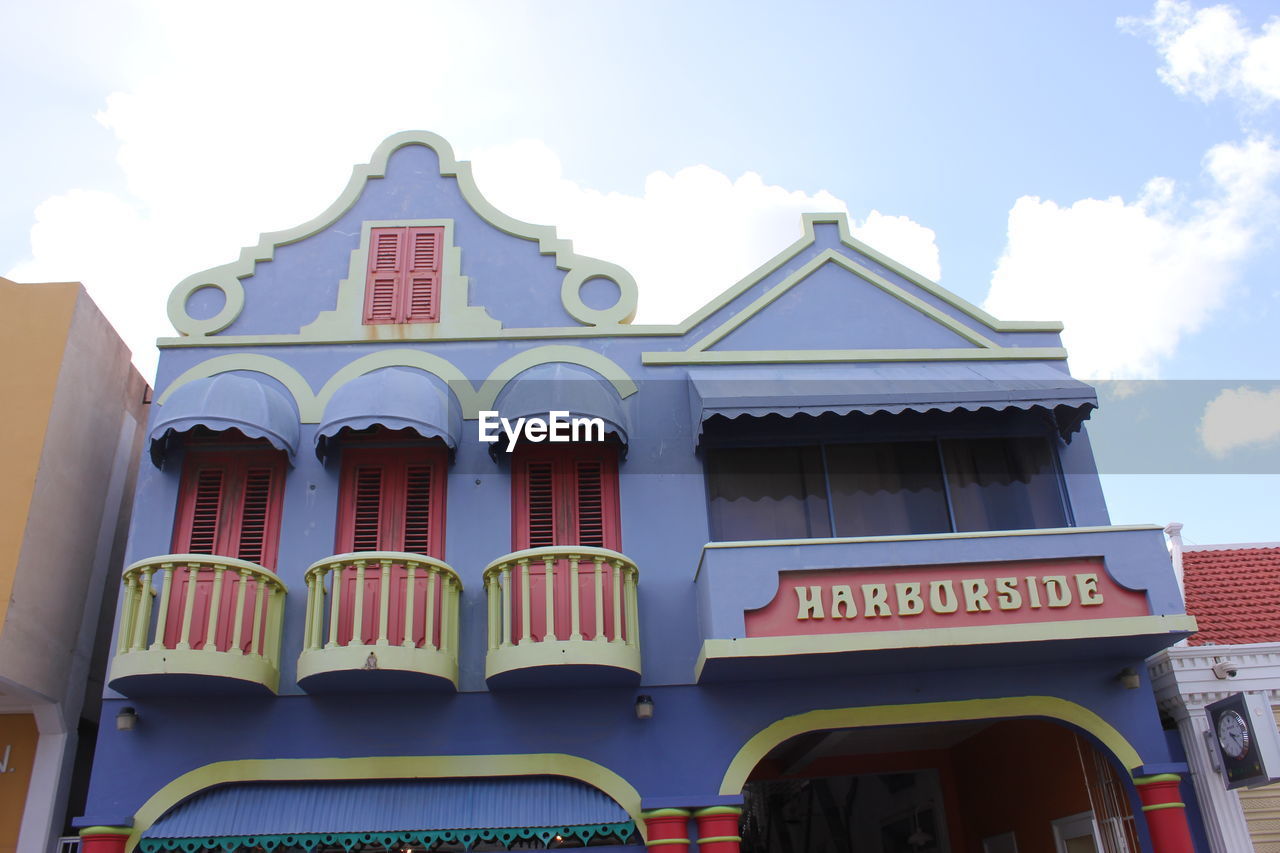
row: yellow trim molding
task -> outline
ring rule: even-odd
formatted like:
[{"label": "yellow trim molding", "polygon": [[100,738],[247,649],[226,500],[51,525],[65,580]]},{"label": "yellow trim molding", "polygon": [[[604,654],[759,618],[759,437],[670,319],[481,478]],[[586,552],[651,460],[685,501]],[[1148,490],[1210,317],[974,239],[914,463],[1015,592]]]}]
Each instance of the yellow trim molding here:
[{"label": "yellow trim molding", "polygon": [[348,758],[254,759],[215,762],[192,770],[174,779],[150,797],[135,813],[126,853],[134,849],[142,833],[166,812],[184,799],[213,786],[237,782],[388,779],[554,775],[577,779],[608,794],[632,817],[642,838],[647,839],[647,830],[641,817],[639,792],[619,774],[591,760],[561,753],[514,755],[400,756]]},{"label": "yellow trim molding", "polygon": [[740,794],[750,773],[767,753],[786,740],[809,732],[833,729],[1023,717],[1045,717],[1069,724],[1088,732],[1113,753],[1124,767],[1131,768],[1143,764],[1139,754],[1120,732],[1092,710],[1071,701],[1052,696],[1022,696],[927,703],[871,706],[813,711],[785,718],[771,724],[749,739],[732,759],[723,777],[720,795]]},{"label": "yellow trim molding", "polygon": [[754,637],[704,640],[695,668],[695,681],[700,681],[706,663],[712,660],[823,654],[894,649],[952,646],[1152,635],[1196,631],[1195,617],[1184,615],[1154,615],[1137,617],[1124,617],[935,628],[792,636]]},{"label": "yellow trim molding", "polygon": [[302,423],[320,423],[326,405],[341,387],[365,374],[386,367],[402,366],[423,370],[445,381],[458,399],[465,419],[477,419],[479,411],[491,409],[503,387],[527,369],[547,363],[565,363],[578,365],[593,371],[610,383],[623,400],[637,392],[637,385],[620,365],[601,353],[577,346],[552,344],[536,347],[516,354],[497,365],[478,388],[452,363],[436,354],[400,348],[381,350],[358,357],[337,370],[316,393],[295,367],[277,358],[251,353],[219,355],[193,366],[173,380],[155,400],[162,407],[176,390],[189,382],[236,370],[261,373],[280,381],[293,397]]}]

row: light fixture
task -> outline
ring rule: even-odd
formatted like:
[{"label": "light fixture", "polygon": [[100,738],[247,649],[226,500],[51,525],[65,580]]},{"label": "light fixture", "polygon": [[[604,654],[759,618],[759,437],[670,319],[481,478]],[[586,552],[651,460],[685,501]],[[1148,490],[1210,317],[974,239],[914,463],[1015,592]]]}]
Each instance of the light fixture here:
[{"label": "light fixture", "polygon": [[652,718],[654,713],[654,703],[651,696],[642,694],[637,696],[635,703],[635,712],[637,719],[646,720]]},{"label": "light fixture", "polygon": [[1126,667],[1117,674],[1116,678],[1122,685],[1126,689],[1136,689],[1140,687],[1141,683],[1141,679],[1138,673],[1131,667]]},{"label": "light fixture", "polygon": [[908,844],[914,848],[921,848],[930,844],[933,840],[933,836],[921,828],[919,817],[919,806],[914,811],[913,817],[914,831],[910,834],[906,840]]},{"label": "light fixture", "polygon": [[116,716],[116,728],[120,731],[129,731],[134,729],[138,720],[138,715],[135,709],[131,706],[126,706],[120,710]]}]

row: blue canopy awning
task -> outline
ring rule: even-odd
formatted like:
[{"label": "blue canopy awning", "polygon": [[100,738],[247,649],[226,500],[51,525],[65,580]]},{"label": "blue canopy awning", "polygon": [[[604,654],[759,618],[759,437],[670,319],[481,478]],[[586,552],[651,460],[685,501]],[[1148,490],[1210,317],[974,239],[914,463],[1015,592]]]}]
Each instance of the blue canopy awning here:
[{"label": "blue canopy awning", "polygon": [[377,425],[392,430],[409,429],[426,438],[441,438],[452,451],[456,448],[461,429],[461,413],[459,404],[445,381],[425,371],[404,367],[389,367],[376,370],[358,377],[339,388],[327,404],[316,433],[316,454],[323,459],[336,435],[344,428],[358,430]]},{"label": "blue canopy awning", "polygon": [[299,442],[299,417],[291,401],[274,388],[247,376],[231,373],[225,373],[192,381],[174,390],[164,405],[157,404],[148,438],[151,458],[157,466],[161,464],[169,438],[197,427],[220,431],[234,428],[248,437],[265,439],[275,448],[286,451],[292,461]]},{"label": "blue canopy awning", "polygon": [[1064,440],[1074,433],[1097,405],[1096,390],[1052,365],[1041,362],[931,362],[906,364],[784,365],[722,368],[690,371],[689,384],[695,435],[701,435],[706,420],[718,416],[727,418],[861,413],[865,414],[990,409],[1044,409],[1051,413]]},{"label": "blue canopy awning", "polygon": [[407,844],[429,847],[437,841],[458,841],[469,847],[477,840],[510,842],[521,839],[576,835],[585,842],[598,835],[628,840],[636,831],[630,815],[607,794],[578,780],[552,776],[422,779],[237,783],[204,791],[176,805],[142,833],[140,848],[146,853],[171,849],[191,853],[204,848],[228,851],[242,845],[272,850],[279,845],[309,849],[347,842],[377,844],[396,849]]},{"label": "blue canopy awning", "polygon": [[520,417],[546,417],[550,411],[567,411],[570,417],[601,418],[605,432],[614,434],[624,446],[628,444],[628,419],[620,396],[608,381],[587,368],[565,363],[546,363],[525,370],[509,381],[495,400],[495,409],[503,417],[512,421]]}]

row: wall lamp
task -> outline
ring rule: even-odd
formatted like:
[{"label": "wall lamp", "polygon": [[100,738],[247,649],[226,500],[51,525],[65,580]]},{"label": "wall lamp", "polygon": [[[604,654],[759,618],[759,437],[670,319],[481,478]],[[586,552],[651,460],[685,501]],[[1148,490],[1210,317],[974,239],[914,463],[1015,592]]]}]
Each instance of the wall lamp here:
[{"label": "wall lamp", "polygon": [[643,720],[652,719],[654,712],[654,703],[651,696],[642,694],[637,696],[635,703],[635,712],[637,719]]},{"label": "wall lamp", "polygon": [[137,712],[132,706],[125,706],[116,716],[116,728],[120,731],[129,731],[134,729],[139,719]]},{"label": "wall lamp", "polygon": [[1136,689],[1140,687],[1141,683],[1140,675],[1131,667],[1126,667],[1117,674],[1116,678],[1125,689]]}]

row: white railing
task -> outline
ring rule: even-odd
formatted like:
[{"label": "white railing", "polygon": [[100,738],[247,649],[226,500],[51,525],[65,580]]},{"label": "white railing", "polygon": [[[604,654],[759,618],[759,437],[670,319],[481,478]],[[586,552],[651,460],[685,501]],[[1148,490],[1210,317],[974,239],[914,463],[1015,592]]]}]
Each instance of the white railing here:
[{"label": "white railing", "polygon": [[[117,654],[162,649],[218,651],[261,656],[278,664],[281,620],[286,587],[270,570],[246,561],[222,557],[198,555],[170,555],[142,560],[126,568],[123,575],[124,600],[121,612]],[[198,584],[212,582],[210,594],[197,611]],[[156,574],[161,576],[157,619],[151,620],[153,601],[158,595],[153,582]],[[227,619],[232,621],[230,636],[219,630]],[[192,637],[194,623],[201,622],[203,631]],[[176,586],[184,587],[179,595],[173,594]]]},{"label": "white railing", "polygon": [[484,572],[488,603],[488,644],[490,656],[510,650],[550,644],[579,646],[586,655],[565,657],[564,663],[591,663],[590,647],[626,649],[626,656],[608,655],[611,659],[628,661],[624,667],[638,670],[639,646],[637,596],[638,568],[624,555],[608,549],[580,546],[559,546],[525,550],[509,554],[491,563]]},{"label": "white railing", "polygon": [[331,556],[312,565],[305,574],[308,595],[303,644],[298,673],[300,680],[319,673],[356,668],[410,670],[443,677],[456,683],[459,603],[463,586],[455,571],[444,562],[423,555],[398,552],[357,552]]},{"label": "white railing", "polygon": [[275,688],[271,678],[278,678],[282,618],[287,588],[272,571],[251,562],[220,556],[182,554],[157,556],[136,562],[124,570],[116,653],[112,678],[180,673],[246,678]]}]

